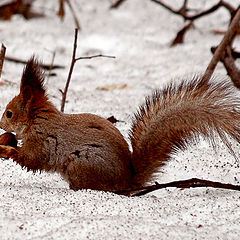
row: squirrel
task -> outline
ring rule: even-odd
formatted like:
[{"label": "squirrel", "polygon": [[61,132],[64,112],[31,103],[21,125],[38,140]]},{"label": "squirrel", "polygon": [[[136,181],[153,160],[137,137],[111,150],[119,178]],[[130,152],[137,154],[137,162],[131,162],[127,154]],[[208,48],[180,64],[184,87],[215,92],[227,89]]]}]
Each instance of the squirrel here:
[{"label": "squirrel", "polygon": [[[6,141],[0,145],[0,157],[6,159],[10,158],[22,167],[32,171],[58,172],[69,184],[70,189],[76,190],[83,189],[88,189],[108,191],[119,191],[132,188],[142,187],[148,183],[159,169],[166,164],[173,154],[180,150],[186,149],[189,143],[197,142],[201,135],[214,144],[218,134],[233,155],[234,154],[229,137],[240,143],[240,102],[230,82],[226,81],[217,82],[204,80],[202,76],[193,76],[190,82],[185,79],[179,84],[172,82],[161,89],[157,90],[150,96],[146,100],[134,116],[132,126],[129,134],[132,147],[131,152],[128,143],[120,132],[111,122],[104,118],[96,115],[87,113],[79,114],[66,114],[59,111],[49,100],[44,84],[44,72],[41,68],[37,59],[33,56],[28,61],[23,71],[20,87],[20,93],[11,100],[4,112],[0,122],[0,126],[12,140],[12,132],[16,132],[16,139],[22,139],[22,146],[12,146]],[[8,139],[7,135],[4,139]]]}]

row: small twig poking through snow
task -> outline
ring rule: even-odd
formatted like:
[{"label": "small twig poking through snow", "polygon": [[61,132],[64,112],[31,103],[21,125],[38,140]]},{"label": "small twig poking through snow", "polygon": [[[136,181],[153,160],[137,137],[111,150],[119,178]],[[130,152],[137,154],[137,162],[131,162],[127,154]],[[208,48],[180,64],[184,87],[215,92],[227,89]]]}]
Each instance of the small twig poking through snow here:
[{"label": "small twig poking through snow", "polygon": [[171,47],[184,42],[184,38],[185,34],[189,29],[193,27],[193,23],[191,20],[187,25],[182,28],[177,34],[177,35],[173,41],[172,41],[170,45]]},{"label": "small twig poking through snow", "polygon": [[161,184],[156,183],[155,185],[145,187],[138,189],[132,189],[120,191],[115,192],[118,194],[130,194],[130,196],[141,196],[151,192],[157,190],[164,188],[172,187],[181,188],[187,188],[206,187],[219,188],[240,191],[240,185],[225,184],[225,183],[218,182],[206,180],[196,178],[192,178],[192,179],[176,181],[171,182],[167,183]]},{"label": "small twig poking through snow", "polygon": [[126,1],[127,0],[120,0],[116,1],[116,2],[112,4],[110,8],[118,8],[122,3]]},{"label": "small twig poking through snow", "polygon": [[61,111],[62,112],[64,112],[64,110],[66,99],[67,93],[69,86],[73,70],[74,66],[76,62],[76,61],[84,59],[90,59],[99,57],[116,58],[113,56],[109,56],[100,54],[91,56],[80,57],[76,58],[77,42],[78,34],[78,30],[76,27],[75,32],[74,43],[73,48],[73,52],[72,59],[70,67],[68,76],[65,87],[64,91],[60,90],[60,91],[62,94]]},{"label": "small twig poking through snow", "polygon": [[5,56],[6,48],[3,43],[1,47],[0,60],[0,77],[1,79],[1,75],[4,61]]},{"label": "small twig poking through snow", "polygon": [[209,80],[211,77],[217,64],[223,55],[224,55],[228,45],[229,46],[230,46],[236,34],[237,29],[239,28],[240,16],[240,7],[239,7],[229,27],[222,40],[220,44],[216,50],[213,57],[208,66],[205,72],[203,77],[205,80]]}]

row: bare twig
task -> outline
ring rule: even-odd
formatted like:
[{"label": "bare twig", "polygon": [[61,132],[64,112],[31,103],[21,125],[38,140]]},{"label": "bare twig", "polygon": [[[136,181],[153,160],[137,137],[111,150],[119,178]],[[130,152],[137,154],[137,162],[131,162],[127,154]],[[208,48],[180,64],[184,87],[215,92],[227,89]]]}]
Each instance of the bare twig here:
[{"label": "bare twig", "polygon": [[224,36],[224,37],[216,50],[213,57],[208,66],[204,74],[203,78],[206,80],[210,79],[215,68],[217,64],[225,52],[226,49],[228,45],[230,45],[233,40],[234,37],[239,26],[240,16],[240,7],[239,7],[227,31]]},{"label": "bare twig", "polygon": [[[66,68],[64,66],[60,65],[44,64],[40,64],[41,67],[46,70],[59,69],[61,69]],[[26,61],[18,58],[6,56],[5,59],[5,60],[17,63],[25,64],[28,62]]]},{"label": "bare twig", "polygon": [[73,52],[72,59],[69,72],[67,80],[64,91],[62,93],[61,111],[62,112],[64,112],[64,110],[66,99],[67,93],[69,86],[73,70],[75,62],[76,62],[75,58],[76,54],[77,44],[78,30],[76,27],[75,32],[74,43],[73,48]]},{"label": "bare twig", "polygon": [[67,94],[71,78],[73,71],[74,66],[76,62],[76,61],[84,59],[90,59],[99,57],[116,58],[113,56],[104,55],[100,54],[91,56],[87,56],[81,57],[76,58],[77,42],[78,34],[78,30],[76,27],[75,32],[74,42],[73,49],[73,53],[70,67],[68,76],[65,87],[64,91],[60,90],[59,90],[62,94],[61,111],[62,112],[64,112],[64,110]]},{"label": "bare twig", "polygon": [[155,183],[157,184],[153,185],[137,189],[132,189],[120,191],[115,192],[118,194],[129,194],[132,196],[141,196],[153,191],[161,189],[170,187],[183,188],[187,188],[206,187],[219,188],[240,191],[240,185],[225,184],[225,183],[218,182],[206,180],[196,178],[192,178],[192,179],[176,181],[171,182],[162,184]]},{"label": "bare twig", "polygon": [[1,47],[0,60],[0,77],[1,79],[1,75],[4,61],[5,56],[6,48],[3,43]]},{"label": "bare twig", "polygon": [[79,57],[75,59],[76,61],[79,60],[86,59],[90,59],[99,57],[114,58],[116,57],[114,56],[112,56],[99,54],[98,55],[86,56]]},{"label": "bare twig", "polygon": [[[235,51],[230,48],[230,46],[227,46],[224,56],[223,57],[222,55],[220,60],[224,65],[227,71],[227,72],[231,79],[233,83],[236,87],[240,89],[240,69],[236,66],[235,61],[236,58],[240,58],[240,53]],[[217,48],[212,47],[211,50],[213,53],[215,52]]]},{"label": "bare twig", "polygon": [[228,55],[222,59],[221,60],[223,63],[226,69],[228,74],[230,77],[234,85],[239,89],[240,89],[240,69],[236,66],[233,58],[232,55],[229,55],[232,53],[228,53]]}]

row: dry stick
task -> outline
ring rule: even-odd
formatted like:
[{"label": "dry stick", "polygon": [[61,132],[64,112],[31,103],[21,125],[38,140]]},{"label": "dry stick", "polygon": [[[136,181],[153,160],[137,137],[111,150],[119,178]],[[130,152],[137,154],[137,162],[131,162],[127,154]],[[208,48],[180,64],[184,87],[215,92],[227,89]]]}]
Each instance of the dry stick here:
[{"label": "dry stick", "polygon": [[212,75],[217,64],[221,58],[221,57],[226,49],[226,48],[232,41],[238,28],[240,19],[240,5],[229,27],[222,40],[220,44],[216,50],[211,61],[210,62],[203,76],[203,79],[207,81],[208,80],[210,79]]},{"label": "dry stick", "polygon": [[1,47],[0,60],[0,77],[1,79],[1,75],[4,61],[5,56],[6,48],[3,43]]},{"label": "dry stick", "polygon": [[61,111],[62,112],[64,112],[64,110],[66,99],[67,93],[69,86],[73,70],[75,62],[75,58],[77,46],[78,29],[76,27],[75,32],[74,43],[73,48],[73,52],[71,64],[67,80],[64,91],[62,93]]},{"label": "dry stick", "polygon": [[86,59],[90,59],[99,57],[114,58],[115,58],[115,56],[111,56],[107,55],[98,54],[96,55],[88,56],[84,56],[76,58],[75,60],[78,61],[76,60]]},{"label": "dry stick", "polygon": [[168,183],[161,184],[157,183],[154,185],[144,187],[136,189],[129,189],[120,191],[116,191],[115,193],[120,194],[128,194],[131,196],[141,196],[151,192],[157,190],[169,187],[184,188],[188,188],[205,187],[220,188],[240,191],[240,185],[227,184],[219,182],[212,181],[195,178],[184,180],[170,182]]},{"label": "dry stick", "polygon": [[232,52],[230,46],[227,46],[226,53],[226,54],[222,59],[221,57],[221,61],[224,65],[227,71],[227,72],[231,79],[234,85],[239,89],[240,89],[240,70],[235,64],[234,59],[232,55]]},{"label": "dry stick", "polygon": [[73,48],[73,52],[71,64],[69,71],[68,77],[67,80],[64,91],[59,90],[62,94],[61,111],[62,112],[64,112],[64,110],[66,99],[67,93],[69,86],[73,70],[74,66],[76,62],[77,61],[83,59],[90,59],[99,57],[116,58],[113,56],[109,56],[100,54],[91,56],[80,57],[76,58],[77,41],[78,34],[78,30],[76,27],[75,32],[74,43]]},{"label": "dry stick", "polygon": [[135,190],[138,192],[130,196],[141,196],[153,191],[160,189],[169,187],[184,188],[188,188],[205,187],[209,187],[227,189],[240,191],[240,185],[224,184],[224,183],[206,180],[196,178],[192,178],[192,179],[185,180],[175,181],[168,183],[162,184],[158,184],[150,186],[143,188],[145,190]]}]

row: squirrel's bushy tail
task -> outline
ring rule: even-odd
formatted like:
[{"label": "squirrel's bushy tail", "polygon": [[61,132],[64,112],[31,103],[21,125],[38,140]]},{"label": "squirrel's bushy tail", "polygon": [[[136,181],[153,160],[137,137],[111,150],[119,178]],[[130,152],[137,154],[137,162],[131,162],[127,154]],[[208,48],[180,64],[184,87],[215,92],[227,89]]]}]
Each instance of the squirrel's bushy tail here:
[{"label": "squirrel's bushy tail", "polygon": [[204,136],[214,144],[216,132],[234,155],[228,136],[240,142],[240,100],[236,95],[236,91],[228,80],[218,82],[206,81],[199,77],[195,77],[190,81],[184,81],[179,85],[173,83],[161,90],[157,90],[151,97],[147,97],[145,104],[141,106],[134,119],[130,137],[133,149],[132,162],[135,171],[134,175],[133,184],[141,185],[150,180],[152,175],[159,167],[163,166],[173,153],[180,149],[181,150],[185,149],[190,142],[197,141],[200,136]]}]

